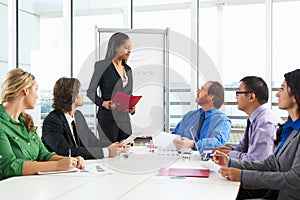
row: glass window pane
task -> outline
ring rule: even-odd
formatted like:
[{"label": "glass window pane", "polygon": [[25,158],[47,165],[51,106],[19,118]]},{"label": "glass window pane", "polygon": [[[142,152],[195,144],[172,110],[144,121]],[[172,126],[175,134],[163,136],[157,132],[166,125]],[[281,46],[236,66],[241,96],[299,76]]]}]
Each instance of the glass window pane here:
[{"label": "glass window pane", "polygon": [[300,1],[295,1],[277,2],[277,1],[273,3],[273,53],[272,60],[273,58],[272,83],[274,88],[272,94],[272,99],[273,105],[272,109],[280,113],[282,117],[287,117],[288,113],[286,111],[278,109],[277,105],[278,101],[277,97],[275,96],[278,89],[281,85],[284,79],[284,74],[293,70],[300,68],[299,52],[300,50],[300,37],[299,39],[300,31],[299,23],[300,13],[299,11],[300,7]]},{"label": "glass window pane", "polygon": [[[239,80],[244,77],[252,75],[261,77],[266,80],[265,53],[265,4],[245,4],[247,5],[229,6],[223,6],[223,19],[222,52],[222,64],[223,82],[226,88],[236,88],[239,84]],[[248,116],[243,112],[238,110],[234,92],[226,91],[226,102],[234,102],[234,104],[229,103],[225,107],[225,113],[232,118],[232,125],[234,129],[237,128],[244,127],[247,121],[240,118],[245,118]],[[231,76],[233,71],[234,71],[235,77]]]},{"label": "glass window pane", "polygon": [[193,44],[195,47],[195,43],[191,38],[191,31],[192,29],[191,24],[192,20],[191,5],[191,1],[172,1],[165,0],[161,1],[134,1],[133,10],[134,8],[133,17],[133,29],[163,29],[170,28],[169,36],[170,40],[169,67],[169,82],[170,88],[169,101],[170,129],[172,130],[181,119],[182,115],[183,115],[190,110],[196,108],[195,99],[196,93],[191,85],[196,85],[196,67],[190,63],[194,63],[191,60],[193,52],[191,50]]},{"label": "glass window pane", "polygon": [[[266,70],[265,65],[265,4],[247,4],[249,5],[231,6],[224,6],[223,13],[223,52],[223,76],[225,84],[233,84],[244,76],[253,75],[259,76],[265,79]],[[237,74],[236,79],[233,79],[232,74],[233,70]]]},{"label": "glass window pane", "polygon": [[123,19],[124,10],[122,0],[107,1],[101,0],[91,0],[86,3],[86,1],[78,0],[74,0],[73,3],[74,10],[73,41],[73,52],[74,76],[76,77],[82,68],[86,67],[90,68],[92,66],[85,66],[85,63],[90,56],[95,60],[96,36],[96,31],[95,27],[102,28],[126,28]]},{"label": "glass window pane", "polygon": [[300,68],[299,52],[300,50],[300,28],[298,25],[298,20],[300,17],[300,11],[299,13],[300,5],[300,1],[293,1],[288,2],[278,2],[274,3],[273,10],[273,58],[273,81],[274,87],[280,87],[284,78],[284,74],[295,69]]},{"label": "glass window pane", "polygon": [[[115,0],[111,1],[101,0],[91,0],[87,2],[86,0],[74,0],[73,3],[74,10],[73,31],[73,76],[79,78],[81,82],[84,91],[86,91],[88,87],[90,79],[94,69],[94,64],[96,57],[95,51],[98,39],[96,40],[96,36],[98,38],[98,34],[96,34],[96,27],[101,28],[126,28],[126,24],[124,18],[125,13],[124,12],[125,9],[124,0]],[[96,109],[94,104],[86,97],[84,99],[84,106],[80,108],[84,115],[90,128],[94,129],[96,120]]]},{"label": "glass window pane", "polygon": [[215,64],[217,63],[217,43],[218,39],[217,38],[218,34],[217,30],[218,22],[218,16],[217,9],[216,5],[211,7],[200,7],[199,16],[200,20],[199,25],[199,43],[200,47],[204,49],[208,54]]},{"label": "glass window pane", "polygon": [[[229,1],[225,4],[221,4],[206,1],[200,3],[199,18],[199,45],[204,49],[215,64],[217,69],[216,71],[220,74],[221,80],[225,88],[225,104],[222,109],[232,122],[232,133],[239,133],[237,134],[231,134],[230,142],[237,142],[233,138],[242,135],[246,124],[247,114],[239,110],[236,101],[235,91],[239,84],[239,80],[245,76],[254,75],[264,78],[266,74],[265,61],[265,5],[263,0],[260,4],[250,4],[244,1],[235,2],[236,5]],[[231,76],[233,71],[236,76]]]},{"label": "glass window pane", "polygon": [[1,29],[0,34],[0,74],[0,80],[2,80],[2,78],[6,73],[8,70],[8,11],[7,0],[0,0],[0,25]]},{"label": "glass window pane", "polygon": [[37,0],[33,1],[29,0],[19,0],[19,7],[19,67],[32,73],[36,77],[39,87],[39,97],[35,110],[29,111],[32,115],[37,126],[41,125],[42,121],[52,108],[52,92],[55,81],[62,76],[70,76],[70,68],[65,68],[65,49],[64,32],[65,32],[63,24],[63,1],[59,0],[53,0],[49,1]]}]

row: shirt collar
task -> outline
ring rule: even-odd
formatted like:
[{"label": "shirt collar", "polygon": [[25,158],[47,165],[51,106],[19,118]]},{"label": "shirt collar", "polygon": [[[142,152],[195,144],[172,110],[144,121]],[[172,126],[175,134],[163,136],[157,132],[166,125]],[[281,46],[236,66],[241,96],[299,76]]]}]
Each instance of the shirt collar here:
[{"label": "shirt collar", "polygon": [[11,118],[7,113],[3,107],[1,103],[0,106],[0,117],[1,117],[6,120],[9,121],[10,121],[15,124],[24,123],[25,120],[23,116],[21,114],[19,117],[19,121],[21,122],[18,122]]},{"label": "shirt collar", "polygon": [[265,109],[266,109],[266,105],[264,104],[261,105],[254,110],[249,117],[250,122],[252,123],[255,118],[256,118],[259,113]]},{"label": "shirt collar", "polygon": [[299,131],[300,129],[300,118],[299,118],[295,121],[290,120],[288,123],[284,125],[284,128],[289,128],[290,127],[295,130]]},{"label": "shirt collar", "polygon": [[210,117],[213,113],[217,111],[217,108],[214,108],[210,110],[206,111],[204,111],[201,107],[199,110],[201,116],[202,112],[205,112],[205,118],[206,118]]},{"label": "shirt collar", "polygon": [[3,107],[1,103],[0,108],[0,117],[6,119],[4,120],[9,120],[10,118],[10,117],[6,112]]},{"label": "shirt collar", "polygon": [[65,116],[69,125],[70,123],[71,125],[72,121],[75,121],[75,118],[74,118],[67,113],[64,113]]}]

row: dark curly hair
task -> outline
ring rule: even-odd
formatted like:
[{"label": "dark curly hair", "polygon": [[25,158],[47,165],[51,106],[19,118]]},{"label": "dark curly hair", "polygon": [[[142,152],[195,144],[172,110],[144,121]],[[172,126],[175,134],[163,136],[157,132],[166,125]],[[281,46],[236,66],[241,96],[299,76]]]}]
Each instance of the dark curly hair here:
[{"label": "dark curly hair", "polygon": [[56,81],[53,91],[53,102],[52,106],[55,110],[59,110],[63,112],[67,112],[71,110],[72,108],[72,103],[74,103],[77,96],[79,92],[81,85],[79,80],[75,78],[69,78],[63,77]]},{"label": "dark curly hair", "polygon": [[[298,105],[298,114],[300,114],[300,69],[296,69],[296,70],[289,72],[284,75],[287,86],[289,90],[288,91],[290,97],[294,96]],[[283,126],[291,120],[291,119],[289,116],[287,120],[284,124],[279,124],[279,127],[276,134],[276,139],[274,142],[275,145],[278,145],[280,142],[282,138],[282,132]]]}]

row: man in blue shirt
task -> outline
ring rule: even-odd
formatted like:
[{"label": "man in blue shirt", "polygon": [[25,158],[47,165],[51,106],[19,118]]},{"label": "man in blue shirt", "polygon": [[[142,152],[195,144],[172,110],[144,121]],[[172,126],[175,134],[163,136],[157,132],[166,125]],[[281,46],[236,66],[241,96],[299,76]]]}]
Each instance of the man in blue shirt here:
[{"label": "man in blue shirt", "polygon": [[[201,87],[202,88],[197,90],[197,94],[196,101],[202,108],[195,110],[191,111],[184,115],[180,123],[176,127],[173,132],[173,133],[181,136],[182,137],[173,141],[177,149],[186,148],[197,148],[201,152],[204,150],[211,150],[218,146],[224,145],[230,139],[231,122],[227,116],[223,113],[218,110],[224,102],[224,89],[222,85],[218,82],[209,81]],[[196,145],[194,141],[191,134],[195,137]]]}]

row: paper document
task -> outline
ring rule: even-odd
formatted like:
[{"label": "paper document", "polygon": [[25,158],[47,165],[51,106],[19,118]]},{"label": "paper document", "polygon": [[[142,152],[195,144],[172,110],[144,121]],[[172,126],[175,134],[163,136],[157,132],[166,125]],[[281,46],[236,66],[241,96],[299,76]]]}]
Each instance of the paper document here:
[{"label": "paper document", "polygon": [[200,166],[201,166],[210,170],[210,171],[217,172],[218,172],[218,171],[220,168],[220,166],[216,164],[211,160],[206,161],[200,162]]},{"label": "paper document", "polygon": [[174,146],[173,140],[177,138],[178,139],[181,137],[178,135],[165,132],[162,132],[152,137],[154,145],[158,147],[158,148],[165,149],[176,149],[175,144]]},{"label": "paper document", "polygon": [[84,169],[79,172],[83,173],[114,173],[110,170],[109,170],[99,163],[95,163],[93,164],[86,164]]},{"label": "paper document", "polygon": [[160,169],[157,175],[158,176],[174,176],[191,177],[195,177],[208,178],[209,176],[210,171],[206,169],[200,169],[182,168],[163,168],[165,169]]},{"label": "paper document", "polygon": [[63,170],[55,171],[41,172],[36,173],[39,175],[53,174],[66,173],[76,172],[80,172],[80,169],[76,168],[73,168],[69,170]]},{"label": "paper document", "polygon": [[136,137],[136,135],[132,135],[134,134],[130,135],[131,136],[127,137],[127,139],[123,140],[121,143],[126,145],[127,144],[131,143]]},{"label": "paper document", "polygon": [[112,100],[113,104],[117,107],[115,107],[116,110],[120,110],[124,111],[135,106],[141,98],[143,96],[134,96],[126,94],[121,92],[117,92],[113,99]]}]

